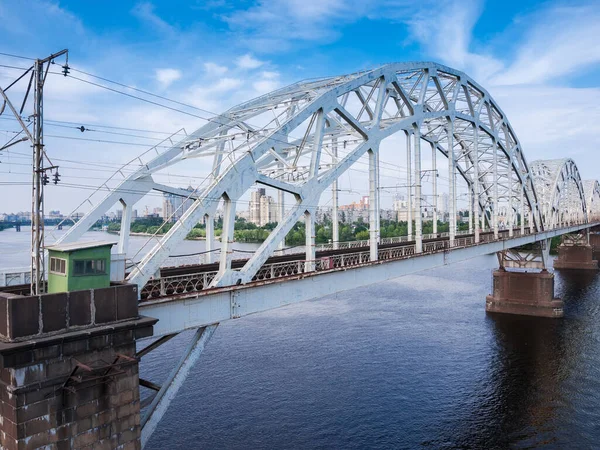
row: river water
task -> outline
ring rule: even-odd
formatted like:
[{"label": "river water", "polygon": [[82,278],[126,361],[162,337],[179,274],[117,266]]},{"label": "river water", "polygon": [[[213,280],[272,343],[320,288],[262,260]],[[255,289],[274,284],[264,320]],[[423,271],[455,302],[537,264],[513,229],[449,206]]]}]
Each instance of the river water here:
[{"label": "river water", "polygon": [[[193,449],[408,448],[560,448],[600,448],[600,274],[557,272],[555,293],[565,301],[565,317],[559,320],[485,314],[485,297],[491,290],[491,272],[498,262],[492,255],[320,299],[222,323],[148,444],[149,449]],[[160,384],[173,366],[191,334],[184,333],[145,357],[141,364],[140,375]],[[6,246],[6,232],[0,232],[0,245]]]}]

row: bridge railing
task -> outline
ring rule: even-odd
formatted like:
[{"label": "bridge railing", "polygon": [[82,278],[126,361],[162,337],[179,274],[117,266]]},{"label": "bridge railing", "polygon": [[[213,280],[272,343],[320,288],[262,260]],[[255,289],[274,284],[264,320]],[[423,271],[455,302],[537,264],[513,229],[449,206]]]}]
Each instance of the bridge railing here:
[{"label": "bridge railing", "polygon": [[[359,252],[345,253],[319,258],[313,261],[301,260],[268,264],[263,265],[254,277],[252,281],[262,281],[299,275],[313,271],[320,272],[365,264],[371,262],[369,250]],[[201,291],[208,288],[218,271],[216,271],[172,276],[150,280],[143,288],[141,293],[142,299]],[[471,235],[462,237],[456,236],[452,247],[449,240],[432,241],[423,243],[423,253],[433,253],[447,250],[451,248],[461,248],[475,245],[475,237]],[[391,260],[407,258],[416,255],[416,245],[412,243],[378,250],[378,260]],[[495,241],[493,233],[480,234],[480,244]],[[368,241],[350,241],[347,248],[356,248],[368,245]],[[396,238],[387,238],[383,243],[406,242],[407,236]],[[521,236],[521,229],[513,229],[513,237]],[[508,233],[501,233],[498,239],[509,239]],[[524,235],[532,234],[530,228],[525,228]]]},{"label": "bridge railing", "polygon": [[18,268],[4,269],[0,270],[0,286],[11,286],[30,283],[31,277],[31,270],[27,266],[22,268]]}]

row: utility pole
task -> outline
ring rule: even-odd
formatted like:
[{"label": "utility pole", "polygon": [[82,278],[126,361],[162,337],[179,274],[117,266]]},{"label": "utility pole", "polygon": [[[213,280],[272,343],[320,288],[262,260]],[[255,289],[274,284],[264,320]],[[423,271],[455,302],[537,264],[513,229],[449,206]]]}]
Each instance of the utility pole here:
[{"label": "utility pole", "polygon": [[[33,146],[33,164],[31,224],[31,295],[45,293],[45,260],[44,237],[44,187],[48,182],[48,176],[46,172],[59,168],[51,164],[44,168],[44,156],[48,159],[44,151],[43,134],[43,89],[50,65],[54,63],[54,59],[67,54],[67,63],[62,67],[64,76],[68,75],[68,50],[64,49],[43,59],[36,59],[32,67],[28,69],[16,80],[5,89],[0,88],[0,94],[9,107]],[[15,84],[29,72],[31,72],[31,77],[20,110],[16,110],[6,95],[6,91]],[[33,86],[33,131],[29,131],[21,116],[32,86]],[[58,171],[56,171],[54,180],[56,184],[59,180]],[[9,143],[0,149],[1,150],[13,144]]]}]

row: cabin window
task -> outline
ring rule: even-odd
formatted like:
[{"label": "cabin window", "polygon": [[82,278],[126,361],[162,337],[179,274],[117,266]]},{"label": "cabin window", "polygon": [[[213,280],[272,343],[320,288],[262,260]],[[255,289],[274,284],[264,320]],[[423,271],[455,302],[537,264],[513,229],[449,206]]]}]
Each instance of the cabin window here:
[{"label": "cabin window", "polygon": [[73,273],[74,276],[95,275],[101,275],[106,274],[106,268],[105,263],[107,262],[103,259],[99,259],[95,260],[74,260]]},{"label": "cabin window", "polygon": [[61,258],[51,257],[50,260],[50,272],[54,274],[62,275],[66,275],[66,260]]}]

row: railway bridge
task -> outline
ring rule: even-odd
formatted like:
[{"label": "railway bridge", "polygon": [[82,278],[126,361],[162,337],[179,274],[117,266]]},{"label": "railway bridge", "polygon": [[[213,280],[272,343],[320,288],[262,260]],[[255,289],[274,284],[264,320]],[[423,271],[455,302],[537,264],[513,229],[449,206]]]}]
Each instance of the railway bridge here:
[{"label": "railway bridge", "polygon": [[[35,448],[32,443],[57,442],[76,447],[100,442],[108,447],[145,445],[218,326],[223,321],[491,253],[498,254],[499,268],[494,274],[493,291],[484,304],[489,312],[562,317],[563,303],[555,297],[549,255],[551,239],[561,237],[555,268],[574,270],[598,270],[594,252],[600,250],[594,228],[600,224],[600,186],[596,180],[582,180],[573,159],[527,161],[518,138],[504,112],[483,87],[462,72],[431,62],[395,63],[347,75],[302,81],[233,107],[183,139],[171,137],[122,167],[75,211],[89,210],[58,239],[56,246],[78,242],[87,230],[117,204],[122,210],[121,230],[116,254],[127,255],[133,206],[152,191],[182,197],[190,205],[164,234],[160,228],[139,259],[134,258],[124,279],[109,289],[30,296],[26,285],[5,287],[0,295],[0,312],[6,310],[6,327],[0,323],[2,366],[6,408],[13,413],[0,428],[3,447]],[[234,229],[237,206],[255,183],[277,191],[278,224],[249,259],[234,260]],[[380,237],[382,154],[390,149],[406,158],[407,236],[388,238]],[[359,164],[368,165],[369,240],[343,243],[339,238],[339,179]],[[138,361],[180,332],[196,330],[180,360],[160,386],[138,374]],[[198,222],[206,223],[206,258],[202,264],[167,268],[168,258]],[[157,182],[155,176],[173,167],[200,160],[211,170],[203,183],[191,191]],[[438,175],[447,179],[449,232],[437,232],[438,210],[433,208],[432,234],[422,233],[426,195],[439,196]],[[332,244],[318,246],[315,241],[315,210],[326,196],[332,207]],[[286,236],[298,221],[304,221],[306,239],[301,251],[282,253]],[[218,207],[224,209],[220,249],[216,252],[214,222]],[[468,209],[468,230],[458,232],[458,202]],[[140,402],[140,386],[152,392]]]}]

